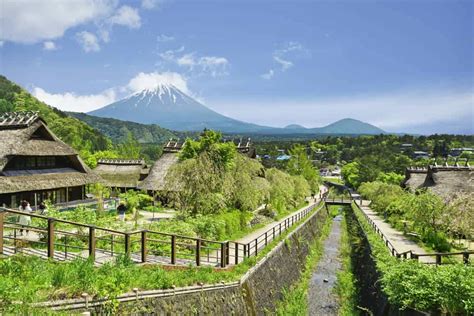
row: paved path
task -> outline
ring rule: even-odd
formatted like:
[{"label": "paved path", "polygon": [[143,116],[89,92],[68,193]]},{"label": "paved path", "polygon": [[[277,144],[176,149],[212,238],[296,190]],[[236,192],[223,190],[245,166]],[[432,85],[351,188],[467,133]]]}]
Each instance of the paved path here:
[{"label": "paved path", "polygon": [[309,315],[316,316],[337,315],[339,305],[337,294],[333,292],[337,279],[337,273],[342,267],[339,254],[341,231],[341,224],[342,216],[338,215],[333,221],[332,229],[330,234],[324,243],[324,252],[322,257],[319,262],[317,267],[313,274],[309,283],[308,296],[308,309]]},{"label": "paved path", "polygon": [[[428,253],[415,242],[409,239],[401,232],[393,228],[390,224],[386,222],[374,211],[368,207],[371,201],[364,200],[361,207],[362,211],[370,218],[390,241],[397,252],[402,253],[410,250],[414,253],[419,254],[425,254]],[[419,260],[420,262],[431,263],[435,263],[435,258],[430,256],[420,257]]]},{"label": "paved path", "polygon": [[302,210],[312,204],[317,204],[319,200],[320,199],[315,199],[317,200],[311,200],[311,202],[307,205],[300,209],[296,210],[285,217],[277,221],[274,221],[256,230],[241,238],[235,241],[241,243],[245,244],[250,242],[251,241],[255,240],[255,239],[271,229],[275,226],[279,225],[280,223],[284,223],[285,221],[296,213]]}]

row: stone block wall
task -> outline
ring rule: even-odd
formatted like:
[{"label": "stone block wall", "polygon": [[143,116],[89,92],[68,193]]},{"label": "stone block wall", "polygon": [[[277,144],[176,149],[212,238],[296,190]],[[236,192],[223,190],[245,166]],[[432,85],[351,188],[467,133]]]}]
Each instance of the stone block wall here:
[{"label": "stone block wall", "polygon": [[[170,293],[170,290],[164,290],[162,294],[154,297],[133,299],[119,303],[118,312],[124,314],[183,315],[262,315],[272,313],[276,308],[278,301],[283,298],[283,291],[298,281],[306,262],[306,258],[310,250],[310,246],[321,234],[321,230],[328,215],[327,210],[322,207],[292,232],[261,260],[236,284],[219,287],[218,286],[188,287],[186,292],[176,288],[176,294]],[[106,305],[95,305],[94,312],[100,314],[106,312]]]}]

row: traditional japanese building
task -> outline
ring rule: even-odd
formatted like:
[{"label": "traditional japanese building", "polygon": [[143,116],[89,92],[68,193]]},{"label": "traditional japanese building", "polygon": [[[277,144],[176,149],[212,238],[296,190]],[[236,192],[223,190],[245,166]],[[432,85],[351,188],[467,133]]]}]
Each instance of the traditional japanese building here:
[{"label": "traditional japanese building", "polygon": [[411,190],[414,191],[423,187],[428,170],[427,168],[413,167],[411,167],[406,169],[405,174],[405,178],[403,182],[402,181],[402,186]]},{"label": "traditional japanese building", "polygon": [[470,167],[466,160],[465,164],[460,164],[456,161],[455,165],[448,165],[446,161],[442,166],[435,163],[425,168],[408,168],[402,186],[413,191],[420,189],[427,189],[438,195],[447,201],[457,193],[463,193],[474,194],[474,169]]},{"label": "traditional japanese building", "polygon": [[116,159],[102,159],[98,161],[97,167],[92,171],[102,179],[101,183],[111,188],[116,192],[124,192],[131,189],[137,189],[139,185],[149,174],[149,169],[144,160]]},{"label": "traditional japanese building", "polygon": [[26,200],[33,206],[37,205],[42,201],[48,200],[55,204],[84,199],[86,185],[97,182],[98,178],[92,174],[90,170],[81,160],[76,152],[69,146],[56,137],[48,127],[45,121],[35,112],[16,112],[12,113],[5,113],[0,116],[0,205],[16,208],[21,200]]},{"label": "traditional japanese building", "polygon": [[182,147],[184,143],[178,140],[174,140],[170,139],[167,144],[163,148],[163,154],[153,165],[148,176],[138,187],[139,189],[144,190],[153,195],[157,192],[163,191],[165,188],[165,180],[169,170],[174,164],[178,163],[178,154]]}]

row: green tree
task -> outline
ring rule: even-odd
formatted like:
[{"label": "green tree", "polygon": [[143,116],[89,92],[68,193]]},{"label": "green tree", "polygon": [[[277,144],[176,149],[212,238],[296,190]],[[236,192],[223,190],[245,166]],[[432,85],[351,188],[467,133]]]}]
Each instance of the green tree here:
[{"label": "green tree", "polygon": [[321,181],[318,171],[314,167],[311,161],[308,157],[307,152],[305,147],[297,143],[289,152],[291,158],[288,162],[287,167],[287,171],[292,175],[299,175],[305,178],[310,186],[310,190],[314,192],[318,192]]}]

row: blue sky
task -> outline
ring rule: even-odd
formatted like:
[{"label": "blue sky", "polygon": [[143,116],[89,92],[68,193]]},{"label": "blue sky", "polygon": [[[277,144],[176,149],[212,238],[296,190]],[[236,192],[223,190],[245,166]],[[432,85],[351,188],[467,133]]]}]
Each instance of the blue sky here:
[{"label": "blue sky", "polygon": [[137,1],[101,0],[42,1],[38,0],[3,0],[1,5],[0,58],[1,73],[23,86],[45,102],[66,110],[85,111],[97,108],[119,99],[139,89],[161,81],[173,83],[215,110],[238,119],[271,126],[283,126],[294,123],[310,127],[321,126],[342,118],[351,117],[375,124],[387,130],[420,133],[474,133],[474,56],[473,5],[471,1],[235,1],[207,1],[151,0]]}]

